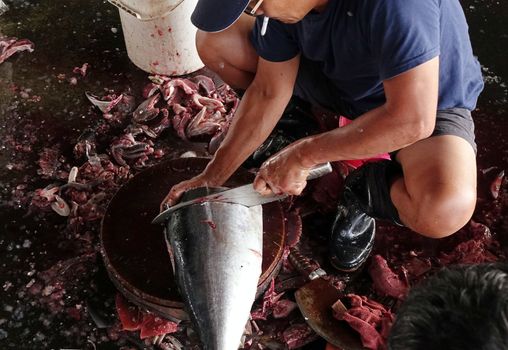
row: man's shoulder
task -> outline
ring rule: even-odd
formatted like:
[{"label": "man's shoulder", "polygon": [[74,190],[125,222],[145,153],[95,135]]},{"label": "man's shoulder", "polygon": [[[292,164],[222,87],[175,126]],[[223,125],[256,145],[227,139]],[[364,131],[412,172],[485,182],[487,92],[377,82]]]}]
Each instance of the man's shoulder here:
[{"label": "man's shoulder", "polygon": [[[424,16],[427,12],[424,9],[435,9],[440,7],[441,0],[357,0],[360,7],[366,14],[377,15],[383,14],[387,16],[396,16],[402,13],[419,13]],[[454,0],[446,0],[449,1],[456,1]]]},{"label": "man's shoulder", "polygon": [[[401,27],[400,29],[418,26],[424,29],[426,23],[432,23],[439,22],[441,9],[441,0],[358,0],[358,11],[360,11],[365,28],[376,31],[383,31],[384,29]],[[459,1],[457,0],[446,0],[449,1]]]}]

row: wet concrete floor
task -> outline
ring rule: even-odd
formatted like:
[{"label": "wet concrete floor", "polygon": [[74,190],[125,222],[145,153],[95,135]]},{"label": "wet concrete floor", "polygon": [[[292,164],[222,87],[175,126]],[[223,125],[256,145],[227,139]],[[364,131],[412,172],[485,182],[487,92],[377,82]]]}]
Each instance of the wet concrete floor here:
[{"label": "wet concrete floor", "polygon": [[[49,268],[57,261],[69,258],[73,253],[71,237],[62,236],[66,222],[60,217],[26,215],[27,206],[14,199],[18,184],[28,184],[33,189],[46,184],[38,179],[36,162],[43,147],[57,143],[64,145],[63,153],[68,152],[81,132],[92,123],[95,115],[84,95],[85,90],[100,93],[106,88],[116,91],[130,90],[139,97],[142,88],[147,82],[147,74],[134,66],[127,58],[117,9],[105,1],[94,0],[57,2],[50,0],[4,0],[11,8],[0,17],[0,36],[26,38],[35,43],[35,51],[16,54],[0,65],[0,335],[0,349],[68,349],[117,348],[88,316],[72,317],[52,313],[26,298],[26,287],[37,272]],[[486,85],[474,116],[476,120],[479,168],[497,167],[506,170],[508,162],[508,50],[507,3],[491,0],[467,0],[462,3],[469,21],[474,50],[482,64]],[[2,142],[12,137],[23,138],[27,121],[36,127],[32,151],[24,154],[24,163],[20,165],[19,151]],[[74,76],[72,69],[86,62],[92,66],[85,78],[78,77],[75,85],[70,84],[69,79]],[[77,300],[90,300],[91,292],[86,290],[75,291]],[[91,275],[89,284],[96,284],[99,277]],[[169,142],[184,148],[176,139]]]}]

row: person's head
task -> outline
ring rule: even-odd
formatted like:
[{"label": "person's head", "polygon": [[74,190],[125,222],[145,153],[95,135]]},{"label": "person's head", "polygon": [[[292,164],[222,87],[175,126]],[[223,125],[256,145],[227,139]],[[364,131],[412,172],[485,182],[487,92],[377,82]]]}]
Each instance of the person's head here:
[{"label": "person's head", "polygon": [[192,23],[199,29],[206,32],[216,32],[221,31],[227,28],[231,25],[244,13],[254,16],[263,15],[280,21],[286,23],[295,23],[299,21],[308,13],[313,9],[322,8],[329,0],[244,0],[199,0],[191,17]]},{"label": "person's head", "polygon": [[508,349],[508,264],[502,263],[447,267],[443,269],[418,286],[413,288],[404,302],[399,309],[388,339],[388,350],[495,350]]}]

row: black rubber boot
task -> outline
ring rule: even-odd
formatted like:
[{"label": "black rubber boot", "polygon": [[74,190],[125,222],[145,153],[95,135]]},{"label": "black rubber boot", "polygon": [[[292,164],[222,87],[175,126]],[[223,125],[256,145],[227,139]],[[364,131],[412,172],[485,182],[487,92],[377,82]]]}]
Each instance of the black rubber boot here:
[{"label": "black rubber boot", "polygon": [[293,96],[287,106],[281,118],[271,134],[263,144],[244,162],[243,166],[249,168],[259,168],[263,162],[271,156],[297,140],[318,132],[319,127],[311,112],[311,105],[305,101],[295,96]]},{"label": "black rubber boot", "polygon": [[345,183],[342,202],[338,207],[337,213],[332,228],[330,243],[330,260],[333,266],[339,270],[346,271],[353,271],[359,268],[367,259],[373,247],[375,234],[375,218],[387,220],[402,226],[397,210],[392,203],[389,192],[392,179],[396,176],[402,174],[401,166],[393,161],[385,160],[377,162],[367,163],[347,176]]}]

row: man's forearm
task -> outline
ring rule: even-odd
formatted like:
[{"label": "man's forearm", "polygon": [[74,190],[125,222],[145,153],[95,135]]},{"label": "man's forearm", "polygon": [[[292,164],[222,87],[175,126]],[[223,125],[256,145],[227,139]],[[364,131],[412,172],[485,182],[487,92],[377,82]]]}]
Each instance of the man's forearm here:
[{"label": "man's forearm", "polygon": [[290,98],[291,94],[268,97],[254,87],[247,90],[240,104],[227,135],[204,172],[208,178],[212,178],[214,183],[221,184],[225,182],[238,168],[266,139],[274,128]]},{"label": "man's forearm", "polygon": [[369,158],[380,154],[394,151],[407,146],[419,140],[429,136],[433,128],[433,123],[426,118],[409,118],[390,113],[384,105],[366,113],[353,121],[345,127],[335,129],[328,132],[306,138],[299,145],[302,166],[309,167],[328,161],[334,161]]}]

